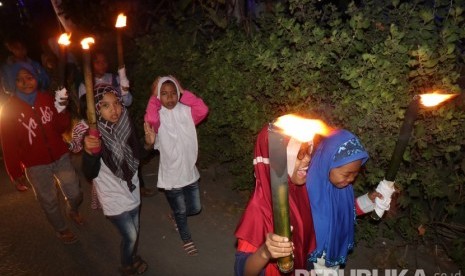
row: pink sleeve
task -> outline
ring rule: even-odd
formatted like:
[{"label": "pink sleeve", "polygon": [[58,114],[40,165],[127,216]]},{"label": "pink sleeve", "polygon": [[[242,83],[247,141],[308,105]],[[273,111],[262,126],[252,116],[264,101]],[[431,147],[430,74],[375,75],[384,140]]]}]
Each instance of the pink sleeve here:
[{"label": "pink sleeve", "polygon": [[191,92],[185,89],[181,98],[180,102],[190,107],[191,107],[191,112],[195,125],[199,123],[204,119],[205,119],[208,113],[208,108],[202,99],[196,96]]},{"label": "pink sleeve", "polygon": [[161,108],[161,103],[159,99],[155,96],[151,96],[148,103],[146,110],[146,113],[144,117],[144,120],[152,126],[157,133],[160,126],[160,117],[159,112]]}]

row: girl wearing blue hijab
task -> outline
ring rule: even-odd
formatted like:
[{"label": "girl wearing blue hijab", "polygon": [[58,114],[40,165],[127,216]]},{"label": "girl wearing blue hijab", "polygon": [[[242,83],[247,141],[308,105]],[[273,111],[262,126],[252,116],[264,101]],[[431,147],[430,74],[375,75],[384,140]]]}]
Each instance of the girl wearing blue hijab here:
[{"label": "girl wearing blue hijab", "polygon": [[15,95],[11,96],[1,109],[0,124],[0,137],[5,167],[11,180],[16,186],[18,190],[24,190],[24,183],[30,183],[46,217],[56,233],[57,237],[67,245],[78,241],[77,237],[69,228],[65,217],[62,212],[59,196],[59,193],[65,196],[68,217],[79,225],[83,225],[83,219],[79,212],[79,207],[82,202],[82,194],[79,183],[79,178],[71,162],[67,145],[64,141],[62,135],[69,129],[71,121],[70,114],[64,105],[58,110],[54,97],[48,93],[39,92],[37,75],[30,64],[19,62],[11,66],[15,84]]},{"label": "girl wearing blue hijab", "polygon": [[36,98],[37,97],[38,77],[34,69],[31,64],[24,62],[19,62],[12,65],[12,73],[11,77],[14,77],[16,85],[15,88],[16,96],[31,106],[33,106]]},{"label": "girl wearing blue hijab", "polygon": [[345,264],[347,255],[354,245],[354,230],[356,213],[361,214],[372,211],[374,206],[373,199],[379,195],[375,192],[360,197],[355,200],[352,184],[358,174],[361,166],[365,164],[369,157],[367,152],[356,136],[347,130],[335,130],[329,136],[324,138],[321,142],[312,158],[307,177],[307,188],[310,201],[316,236],[316,249],[309,256],[309,261],[314,263],[315,272],[320,276],[326,269],[337,270],[340,264]]}]

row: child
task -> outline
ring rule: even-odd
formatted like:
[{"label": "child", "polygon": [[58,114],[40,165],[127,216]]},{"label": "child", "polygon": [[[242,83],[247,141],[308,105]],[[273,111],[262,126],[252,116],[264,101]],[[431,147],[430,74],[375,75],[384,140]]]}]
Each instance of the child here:
[{"label": "child", "polygon": [[[140,157],[144,152],[136,136],[134,128],[115,88],[107,84],[100,84],[95,86],[94,93],[96,112],[98,117],[97,124],[101,137],[85,136],[84,141],[84,150],[82,162],[82,169],[84,174],[89,180],[93,180],[98,197],[105,215],[115,226],[122,236],[121,249],[121,275],[132,275],[144,273],[148,267],[147,263],[137,254],[137,242],[139,234],[139,221],[140,203],[139,180],[137,173]],[[98,148],[102,148],[98,154],[91,153]]]},{"label": "child", "polygon": [[[101,50],[95,50],[92,55],[92,70],[94,77],[93,81],[94,86],[101,83],[110,84],[115,88],[118,93],[118,96],[122,98],[123,105],[129,107],[132,103],[133,97],[129,89],[129,81],[126,75],[126,71],[124,67],[118,69],[118,75],[108,73],[108,69],[109,65],[105,53]],[[154,189],[145,186],[140,167],[138,172],[140,181],[140,187],[142,196],[150,197],[155,195]],[[81,83],[79,87],[79,98],[81,98],[85,95],[86,91],[85,84]]]},{"label": "child", "polygon": [[41,92],[49,89],[50,79],[45,69],[37,62],[33,60],[28,56],[28,52],[26,47],[24,43],[19,38],[11,37],[5,41],[5,45],[8,50],[11,54],[7,59],[5,63],[2,67],[2,72],[3,88],[6,94],[13,94],[15,91],[15,77],[13,70],[13,65],[16,63],[21,62],[30,64],[33,69],[35,75],[38,83],[38,88]]},{"label": "child", "polygon": [[7,103],[3,106],[0,123],[0,129],[5,166],[12,181],[16,183],[23,181],[23,167],[29,182],[32,186],[39,202],[50,223],[57,233],[58,238],[68,245],[77,241],[77,237],[67,226],[60,209],[56,183],[61,189],[66,199],[69,209],[68,214],[71,219],[79,225],[83,225],[83,220],[78,211],[82,198],[78,177],[71,163],[67,147],[61,136],[70,126],[70,116],[65,107],[58,104],[61,100],[58,96],[54,99],[50,94],[39,92],[37,79],[34,68],[29,63],[15,63],[12,68],[12,72],[16,79],[16,87],[15,96],[10,97]]},{"label": "child", "polygon": [[324,138],[318,146],[312,159],[307,177],[307,187],[315,229],[316,241],[316,248],[309,256],[309,260],[314,263],[315,272],[319,275],[324,275],[325,270],[333,270],[325,273],[336,273],[339,265],[345,264],[347,255],[354,245],[354,237],[355,215],[371,212],[374,208],[374,198],[383,196],[376,192],[364,195],[354,200],[353,182],[357,176],[361,167],[369,158],[368,154],[356,136],[348,131],[344,130],[334,130],[329,136]]},{"label": "child", "polygon": [[276,262],[276,258],[294,255],[294,269],[306,269],[306,255],[315,248],[315,241],[313,233],[313,223],[305,183],[310,156],[308,144],[291,139],[287,147],[288,181],[290,223],[293,228],[291,241],[287,238],[273,234],[273,221],[272,200],[270,178],[270,168],[268,156],[268,137],[267,126],[258,134],[254,155],[254,168],[256,180],[255,190],[240,221],[235,233],[238,240],[235,269],[235,275],[280,275]]},{"label": "child", "polygon": [[[129,90],[129,81],[126,76],[125,67],[118,69],[118,76],[108,72],[108,62],[105,54],[103,51],[97,50],[92,55],[92,70],[94,78],[93,81],[94,86],[101,83],[110,84],[117,90],[118,96],[122,98],[123,104],[127,107],[131,105],[133,100],[132,95]],[[85,84],[81,83],[79,87],[79,98],[86,94]]]},{"label": "child", "polygon": [[167,199],[174,214],[174,218],[181,238],[184,243],[183,247],[188,255],[192,256],[197,255],[198,251],[192,239],[187,223],[187,216],[199,213],[201,209],[198,180],[200,176],[195,164],[197,160],[198,148],[196,131],[195,126],[207,116],[208,108],[202,100],[187,90],[183,90],[178,81],[172,76],[156,78],[152,86],[152,94],[146,110],[145,120],[152,128],[146,128],[146,134],[154,140],[154,148],[160,150],[160,161],[157,186],[164,190]]}]

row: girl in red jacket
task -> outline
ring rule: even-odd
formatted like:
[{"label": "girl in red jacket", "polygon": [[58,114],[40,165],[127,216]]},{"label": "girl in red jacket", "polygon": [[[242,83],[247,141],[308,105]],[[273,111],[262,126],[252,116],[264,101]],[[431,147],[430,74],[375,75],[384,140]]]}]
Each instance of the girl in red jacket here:
[{"label": "girl in red jacket", "polygon": [[12,68],[13,76],[15,76],[16,92],[2,108],[0,122],[0,132],[5,166],[12,181],[16,183],[24,181],[24,173],[33,188],[37,198],[48,220],[56,232],[58,237],[66,244],[77,242],[77,237],[68,227],[60,209],[56,186],[60,187],[67,201],[69,217],[79,224],[83,224],[83,218],[79,215],[78,208],[82,201],[82,194],[79,184],[79,179],[71,163],[67,145],[63,140],[62,135],[70,125],[70,115],[60,103],[59,93],[55,100],[50,94],[37,91],[38,83],[36,74],[31,65],[24,63],[15,63]]}]

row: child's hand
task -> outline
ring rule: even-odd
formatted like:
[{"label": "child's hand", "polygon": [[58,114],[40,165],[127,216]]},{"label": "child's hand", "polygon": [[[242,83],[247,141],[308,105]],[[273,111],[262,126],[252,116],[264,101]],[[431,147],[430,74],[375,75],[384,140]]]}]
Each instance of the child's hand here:
[{"label": "child's hand", "polygon": [[151,89],[151,95],[155,97],[159,96],[158,95],[157,86],[158,88],[158,83],[160,79],[160,77],[157,77],[153,83],[152,82]]},{"label": "child's hand", "polygon": [[118,69],[118,74],[120,82],[120,87],[122,96],[124,96],[128,94],[129,92],[129,86],[130,88],[128,77],[127,79],[126,73],[125,66],[122,67]]},{"label": "child's hand", "polygon": [[156,135],[154,128],[148,123],[146,122],[144,122],[145,140],[146,149],[147,149],[153,145],[155,143]]},{"label": "child's hand", "polygon": [[292,242],[287,237],[283,237],[276,234],[270,233],[269,232],[266,236],[265,247],[266,252],[270,254],[266,257],[274,259],[291,255],[293,251],[294,247]]},{"label": "child's hand", "polygon": [[68,94],[66,88],[62,88],[62,89],[55,91],[55,100],[54,104],[57,111],[60,113],[65,109],[68,103]]},{"label": "child's hand", "polygon": [[368,193],[368,198],[373,202],[375,202],[375,199],[378,198],[383,199],[383,195],[375,190],[373,191]]},{"label": "child's hand", "polygon": [[87,153],[92,154],[93,154],[93,150],[95,150],[101,147],[101,141],[100,139],[96,137],[91,135],[88,135],[84,137],[84,149]]}]

